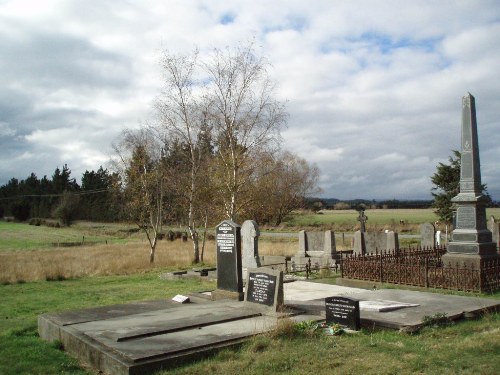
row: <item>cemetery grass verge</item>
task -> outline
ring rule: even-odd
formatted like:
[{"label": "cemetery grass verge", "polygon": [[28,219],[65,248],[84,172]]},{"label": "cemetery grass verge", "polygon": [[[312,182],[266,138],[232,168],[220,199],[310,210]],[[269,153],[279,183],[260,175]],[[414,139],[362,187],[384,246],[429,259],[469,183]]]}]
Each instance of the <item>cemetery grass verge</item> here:
[{"label": "cemetery grass verge", "polygon": [[335,374],[497,374],[500,363],[499,355],[500,347],[500,314],[494,313],[473,321],[464,321],[444,327],[426,327],[417,334],[408,334],[390,330],[378,330],[362,329],[359,333],[336,336],[328,336],[321,334],[313,334],[294,333],[290,327],[282,327],[279,335],[270,334],[258,336],[251,339],[240,349],[227,349],[207,359],[169,371],[161,372],[162,375],[225,374],[240,373],[242,368],[247,375],[273,374],[309,375]]},{"label": "cemetery grass verge", "polygon": [[[272,333],[254,337],[238,348],[224,350],[207,359],[198,361],[160,374],[221,374],[240,373],[243,368],[245,374],[360,374],[408,374],[413,373],[436,374],[495,374],[500,363],[500,313],[486,315],[479,320],[463,321],[442,327],[431,325],[412,335],[395,331],[363,329],[360,333],[337,336],[325,336],[320,334],[300,333],[286,325],[280,335]],[[130,302],[131,301],[170,298],[177,294],[214,289],[216,283],[189,279],[168,281],[160,280],[158,275],[168,270],[158,269],[149,272],[125,276],[87,277],[78,279],[48,282],[44,281],[0,286],[0,359],[0,374],[91,374],[91,370],[82,368],[76,360],[62,351],[58,343],[49,344],[39,338],[37,332],[37,316],[43,313]]]},{"label": "cemetery grass verge", "polygon": [[0,285],[0,359],[0,374],[6,375],[17,374],[92,374],[90,370],[82,368],[75,359],[61,350],[60,344],[43,342],[38,336],[37,327],[37,317],[42,313],[101,306],[134,301],[170,298],[178,294],[215,289],[215,283],[192,279],[167,281],[161,280],[157,275],[168,270],[156,270],[152,272],[124,276],[89,277],[71,280],[48,282],[46,281],[7,285]]}]

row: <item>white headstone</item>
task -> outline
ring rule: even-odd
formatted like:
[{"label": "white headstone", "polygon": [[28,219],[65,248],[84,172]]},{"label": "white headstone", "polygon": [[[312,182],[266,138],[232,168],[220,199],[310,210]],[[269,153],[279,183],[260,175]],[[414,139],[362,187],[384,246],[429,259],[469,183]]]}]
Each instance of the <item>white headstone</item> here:
[{"label": "white headstone", "polygon": [[441,246],[441,232],[442,231],[438,230],[435,235],[436,235],[436,244],[437,246]]}]

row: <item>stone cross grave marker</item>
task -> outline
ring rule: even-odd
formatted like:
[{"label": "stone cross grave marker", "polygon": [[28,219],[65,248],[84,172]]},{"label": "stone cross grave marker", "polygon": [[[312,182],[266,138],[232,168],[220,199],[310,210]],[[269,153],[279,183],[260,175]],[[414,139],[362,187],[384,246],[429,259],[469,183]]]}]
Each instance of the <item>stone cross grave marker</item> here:
[{"label": "stone cross grave marker", "polygon": [[357,219],[360,223],[360,232],[362,232],[362,233],[366,232],[366,228],[365,224],[369,217],[365,216],[364,209],[360,209],[359,212],[359,216]]},{"label": "stone cross grave marker", "polygon": [[275,270],[268,268],[251,268],[247,270],[247,275],[245,295],[245,301],[247,302],[256,303],[268,306],[274,311],[277,311],[283,304],[284,299],[283,284],[283,271]]},{"label": "stone cross grave marker", "polygon": [[241,252],[241,226],[229,220],[225,220],[216,227],[217,264],[217,289],[237,293],[243,293],[242,273]]},{"label": "stone cross grave marker", "polygon": [[354,330],[359,330],[361,326],[360,321],[360,315],[359,300],[353,298],[345,297],[336,296],[325,298],[326,322],[328,324],[336,323]]},{"label": "stone cross grave marker", "polygon": [[258,241],[260,234],[258,225],[255,221],[251,220],[246,220],[243,224],[241,228],[242,244],[242,268],[256,268],[261,266],[258,251]]}]

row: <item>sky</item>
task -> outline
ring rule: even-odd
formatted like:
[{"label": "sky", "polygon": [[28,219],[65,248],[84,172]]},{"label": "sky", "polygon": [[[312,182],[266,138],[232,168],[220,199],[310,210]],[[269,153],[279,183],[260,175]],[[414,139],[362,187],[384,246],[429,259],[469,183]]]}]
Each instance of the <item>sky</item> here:
[{"label": "sky", "polygon": [[147,1],[101,0],[0,0],[0,186],[12,178],[25,179],[33,172],[40,178],[67,164],[78,183],[84,171],[106,167],[113,154],[111,146],[125,129],[136,128],[153,116],[153,100],[160,94],[162,79],[159,61],[162,51],[183,54],[198,48],[202,56],[217,48],[231,47],[254,40],[258,52],[271,63],[269,73],[277,85],[276,98],[285,103],[289,115],[287,127],[282,131],[283,147],[320,168],[320,196],[341,199],[431,199],[431,180],[439,162],[446,163],[453,150],[460,150],[461,98],[470,91],[476,101],[482,179],[494,199],[500,200],[500,174],[497,164],[500,158],[500,1],[474,0],[299,1],[265,0],[240,1],[152,0]]}]

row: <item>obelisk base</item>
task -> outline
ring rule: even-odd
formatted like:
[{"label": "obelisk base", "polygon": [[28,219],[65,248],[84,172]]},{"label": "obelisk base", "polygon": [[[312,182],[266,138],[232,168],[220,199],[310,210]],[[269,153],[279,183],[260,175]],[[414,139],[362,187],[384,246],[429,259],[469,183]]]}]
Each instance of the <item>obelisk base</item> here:
[{"label": "obelisk base", "polygon": [[[450,243],[448,246],[448,252],[442,256],[442,260],[444,268],[449,267],[456,268],[457,266],[460,268],[468,268],[481,269],[485,261],[492,260],[500,260],[500,255],[496,251],[496,247],[495,243],[468,244],[454,243]],[[460,246],[463,245],[470,246],[472,245],[477,246],[480,252],[474,253],[452,252],[455,246]]]}]

